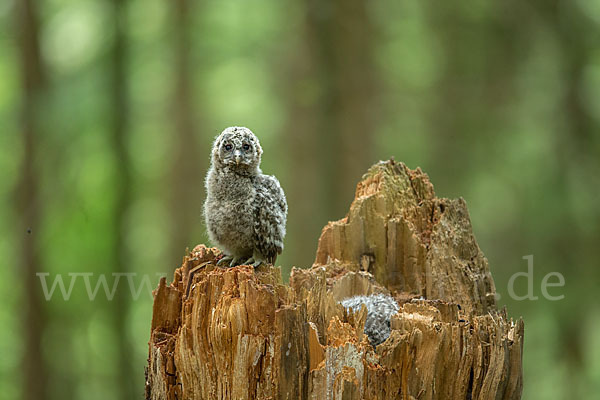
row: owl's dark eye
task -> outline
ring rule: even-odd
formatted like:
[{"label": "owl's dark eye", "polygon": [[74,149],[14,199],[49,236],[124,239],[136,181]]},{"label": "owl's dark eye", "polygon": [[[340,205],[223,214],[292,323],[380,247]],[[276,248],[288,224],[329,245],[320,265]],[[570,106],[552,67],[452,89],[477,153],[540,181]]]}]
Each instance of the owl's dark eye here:
[{"label": "owl's dark eye", "polygon": [[246,143],[245,145],[244,143],[242,147],[244,151],[248,151],[250,149],[250,145]]},{"label": "owl's dark eye", "polygon": [[226,144],[224,147],[226,151],[231,151],[233,147],[231,144]]}]

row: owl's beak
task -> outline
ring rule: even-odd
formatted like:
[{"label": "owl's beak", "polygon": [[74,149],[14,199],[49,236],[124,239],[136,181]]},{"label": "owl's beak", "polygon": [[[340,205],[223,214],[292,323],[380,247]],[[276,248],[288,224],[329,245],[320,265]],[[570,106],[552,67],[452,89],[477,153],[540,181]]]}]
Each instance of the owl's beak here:
[{"label": "owl's beak", "polygon": [[235,159],[236,165],[239,165],[241,161],[241,154],[238,152],[236,152],[235,155]]}]

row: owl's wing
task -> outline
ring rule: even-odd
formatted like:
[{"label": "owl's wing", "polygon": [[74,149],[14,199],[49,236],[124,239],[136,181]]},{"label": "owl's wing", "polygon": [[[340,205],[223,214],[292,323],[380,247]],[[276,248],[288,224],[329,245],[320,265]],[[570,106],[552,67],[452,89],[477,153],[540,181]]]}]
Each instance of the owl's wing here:
[{"label": "owl's wing", "polygon": [[256,196],[255,209],[256,216],[254,229],[255,241],[257,250],[264,256],[267,262],[274,263],[278,254],[282,253],[287,213],[287,202],[283,191],[278,181],[274,176],[263,175],[258,177],[259,181],[256,186],[257,190]]}]

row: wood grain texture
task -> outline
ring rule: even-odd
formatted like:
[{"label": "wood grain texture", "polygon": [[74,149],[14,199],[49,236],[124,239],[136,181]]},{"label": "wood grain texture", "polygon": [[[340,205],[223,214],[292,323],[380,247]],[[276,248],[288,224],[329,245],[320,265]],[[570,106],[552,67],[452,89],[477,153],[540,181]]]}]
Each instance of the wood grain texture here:
[{"label": "wood grain texture", "polygon": [[[355,199],[346,218],[329,224],[323,229],[315,263],[310,269],[293,268],[289,285],[283,284],[279,268],[263,266],[256,270],[248,266],[225,269],[215,266],[221,252],[199,245],[184,260],[169,286],[163,279],[155,293],[145,397],[154,399],[520,399],[522,387],[523,322],[510,320],[505,310],[496,310],[494,285],[485,259],[473,236],[464,200],[437,199],[427,176],[420,171],[411,171],[402,164],[390,161],[373,166],[358,185]],[[367,309],[354,313],[345,311],[338,301],[349,295],[384,293],[393,295],[401,306],[399,312],[391,318],[391,336],[374,350],[363,332]]]}]

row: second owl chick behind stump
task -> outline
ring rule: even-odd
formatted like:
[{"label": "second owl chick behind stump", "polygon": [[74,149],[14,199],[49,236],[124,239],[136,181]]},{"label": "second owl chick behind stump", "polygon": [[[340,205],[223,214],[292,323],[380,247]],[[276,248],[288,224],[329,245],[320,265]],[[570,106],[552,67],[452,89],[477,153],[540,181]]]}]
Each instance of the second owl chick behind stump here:
[{"label": "second owl chick behind stump", "polygon": [[245,264],[257,266],[264,262],[273,264],[283,249],[283,241],[286,233],[287,203],[284,193],[277,179],[273,176],[262,174],[260,167],[262,151],[258,138],[246,127],[228,127],[215,140],[211,154],[211,165],[207,174],[205,183],[207,195],[204,207],[204,213],[208,234],[211,241],[220,248],[225,255],[218,264],[228,263],[232,266]]},{"label": "second owl chick behind stump", "polygon": [[367,310],[367,315],[364,328],[364,332],[367,336],[371,344],[375,347],[385,341],[390,336],[391,328],[391,317],[398,312],[399,306],[393,297],[383,294],[373,294],[369,295],[360,295],[344,299],[339,303],[347,309],[355,312],[359,311],[364,304]]}]

